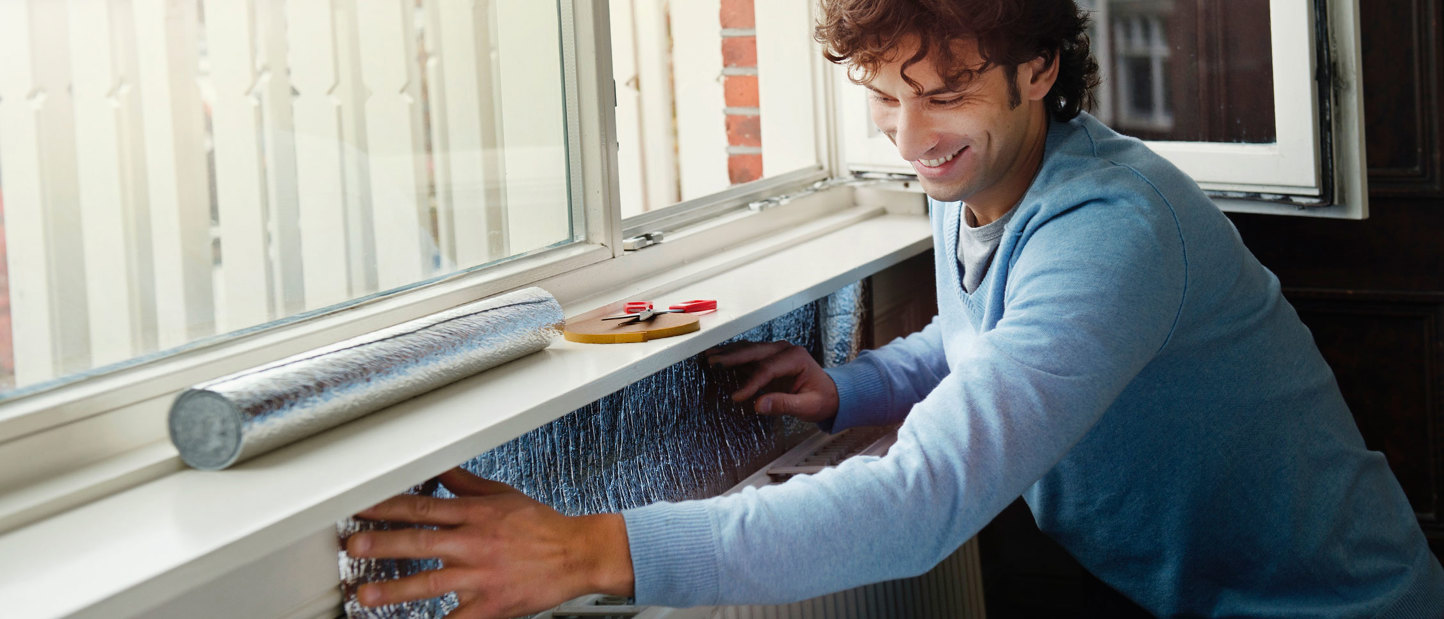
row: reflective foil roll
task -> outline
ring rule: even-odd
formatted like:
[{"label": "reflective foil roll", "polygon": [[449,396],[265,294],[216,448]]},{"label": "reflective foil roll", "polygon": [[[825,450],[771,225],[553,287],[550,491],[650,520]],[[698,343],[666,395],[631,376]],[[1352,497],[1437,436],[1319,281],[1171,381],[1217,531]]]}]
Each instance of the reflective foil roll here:
[{"label": "reflective foil roll", "polygon": [[[681,361],[463,463],[461,467],[484,477],[504,482],[568,515],[614,512],[660,501],[678,501],[718,495],[817,431],[814,425],[788,417],[756,416],[748,402],[733,402],[728,395],[744,385],[747,372],[710,367],[700,357]],[[860,282],[741,334],[732,341],[786,341],[804,348],[828,366],[838,365],[856,356],[868,332],[866,282]],[[351,619],[387,619],[443,616],[458,605],[454,595],[373,608],[360,605],[354,594],[360,584],[409,576],[439,567],[437,560],[361,559],[351,557],[342,550],[338,555],[346,615]],[[337,523],[341,541],[358,531],[393,528],[407,525],[351,519]],[[443,487],[430,482],[411,489],[410,493],[443,497],[453,496]]]},{"label": "reflective foil roll", "polygon": [[541,288],[529,288],[452,309],[188,388],[175,400],[169,415],[169,433],[183,460],[193,468],[213,470],[223,468],[492,367],[545,348],[560,333],[564,320],[560,304]]}]

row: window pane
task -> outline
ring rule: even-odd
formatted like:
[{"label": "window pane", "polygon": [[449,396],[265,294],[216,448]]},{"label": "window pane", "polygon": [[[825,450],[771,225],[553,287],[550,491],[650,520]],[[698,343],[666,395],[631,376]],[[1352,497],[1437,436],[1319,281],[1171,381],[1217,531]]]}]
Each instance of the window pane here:
[{"label": "window pane", "polygon": [[714,193],[734,185],[818,165],[814,119],[812,65],[816,51],[810,39],[812,25],[808,0],[612,0],[610,6],[619,149],[620,191],[624,218]]},{"label": "window pane", "polygon": [[95,0],[87,2],[0,2],[0,196],[7,277],[0,289],[0,357],[0,388],[24,387],[327,307],[574,239],[567,183],[566,128],[558,6],[554,3],[417,0]]},{"label": "window pane", "polygon": [[1084,3],[1094,9],[1093,47],[1105,80],[1099,90],[1097,115],[1120,132],[1149,140],[1266,143],[1276,142],[1269,0],[1093,0]]}]

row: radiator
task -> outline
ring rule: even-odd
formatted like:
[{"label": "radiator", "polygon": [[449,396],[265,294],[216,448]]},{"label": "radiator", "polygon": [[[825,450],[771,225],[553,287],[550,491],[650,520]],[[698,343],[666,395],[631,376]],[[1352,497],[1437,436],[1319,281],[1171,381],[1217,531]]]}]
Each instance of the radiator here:
[{"label": "radiator", "polygon": [[[865,586],[790,604],[777,605],[727,606],[681,609],[630,605],[626,599],[599,595],[585,596],[533,617],[537,619],[825,619],[929,619],[933,618],[984,619],[985,613],[977,540],[971,538],[949,557],[923,575]],[[749,487],[759,487],[784,481],[794,475],[814,473],[854,455],[883,455],[896,439],[895,428],[855,428],[833,435],[819,434],[809,438],[730,490],[727,494]]]}]

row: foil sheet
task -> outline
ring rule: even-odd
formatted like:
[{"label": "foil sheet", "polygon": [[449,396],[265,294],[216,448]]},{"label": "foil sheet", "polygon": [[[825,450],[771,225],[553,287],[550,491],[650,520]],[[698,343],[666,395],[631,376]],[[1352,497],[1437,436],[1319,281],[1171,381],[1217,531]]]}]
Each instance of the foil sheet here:
[{"label": "foil sheet", "polygon": [[[733,403],[728,396],[746,379],[738,371],[709,368],[700,357],[680,362],[462,464],[464,468],[478,475],[507,483],[568,515],[614,512],[655,502],[694,499],[721,494],[814,432],[815,426],[787,417],[761,417],[751,412],[749,403]],[[841,364],[856,355],[865,339],[866,286],[861,282],[747,332],[730,341],[786,341],[802,346],[827,365]],[[400,577],[439,567],[437,560],[357,560],[341,551],[339,558],[346,614],[351,618],[440,617],[456,607],[455,595],[398,605],[370,608],[356,602],[354,592],[361,583]],[[396,526],[352,519],[337,524],[342,540],[355,532]],[[410,492],[444,497],[452,495],[430,481]]]},{"label": "foil sheet", "polygon": [[840,289],[819,302],[819,322],[821,345],[821,361],[824,367],[836,367],[851,361],[859,352],[872,346],[870,323],[871,293],[870,280],[865,279]]},{"label": "foil sheet", "polygon": [[220,469],[508,361],[541,350],[560,334],[564,319],[559,303],[541,288],[529,288],[458,307],[192,387],[177,398],[169,413],[169,433],[184,462],[197,469]]}]

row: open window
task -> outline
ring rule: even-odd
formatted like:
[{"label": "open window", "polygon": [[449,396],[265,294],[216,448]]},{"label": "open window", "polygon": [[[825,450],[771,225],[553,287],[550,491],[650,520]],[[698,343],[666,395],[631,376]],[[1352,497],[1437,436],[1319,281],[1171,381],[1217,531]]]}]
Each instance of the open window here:
[{"label": "open window", "polygon": [[[1139,137],[1198,181],[1224,210],[1363,219],[1367,216],[1359,80],[1359,56],[1356,8],[1353,2],[1269,0],[1086,0],[1082,4],[1092,12],[1091,41],[1103,78],[1092,113],[1123,134]],[[837,79],[844,152],[850,169],[912,173],[910,168],[868,120],[864,93],[841,76]]]},{"label": "open window", "polygon": [[676,229],[777,192],[794,189],[827,176],[824,142],[826,127],[817,48],[811,38],[813,17],[810,2],[748,0],[617,0],[610,3],[613,77],[615,81],[620,206],[627,237]]},{"label": "open window", "polygon": [[[0,413],[0,531],[168,470],[164,417],[174,395],[187,386],[521,286],[563,278],[571,299],[598,299],[631,282],[851,206],[844,198],[762,210],[780,195],[810,190],[832,175],[824,64],[811,37],[813,4],[807,0],[576,0],[489,2],[478,0],[102,0],[69,3],[17,0],[0,6],[0,210]],[[691,228],[651,254],[623,250],[629,233]]]}]

